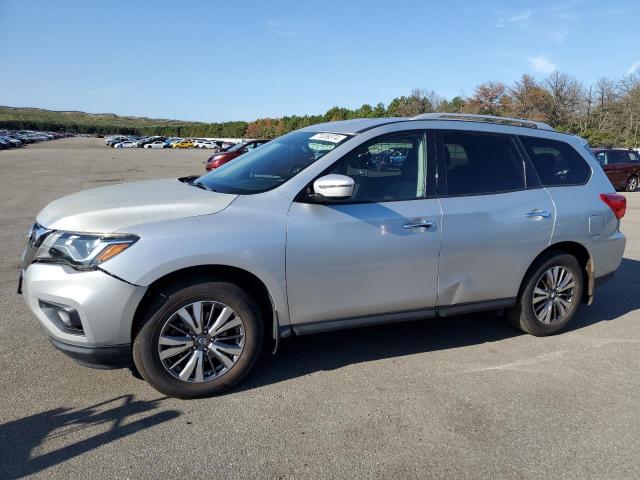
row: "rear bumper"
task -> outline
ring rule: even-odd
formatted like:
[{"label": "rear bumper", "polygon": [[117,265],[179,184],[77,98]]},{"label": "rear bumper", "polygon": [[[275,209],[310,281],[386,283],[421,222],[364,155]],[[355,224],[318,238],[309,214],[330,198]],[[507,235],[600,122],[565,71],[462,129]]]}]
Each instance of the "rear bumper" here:
[{"label": "rear bumper", "polygon": [[123,345],[96,347],[84,346],[68,344],[55,339],[51,337],[48,338],[54,347],[68,356],[81,365],[92,368],[107,369],[125,368],[132,364],[131,345]]},{"label": "rear bumper", "polygon": [[599,238],[591,244],[589,250],[594,263],[594,274],[596,279],[604,277],[616,271],[620,264],[623,257],[626,244],[626,237],[619,231],[613,232],[613,234]]}]

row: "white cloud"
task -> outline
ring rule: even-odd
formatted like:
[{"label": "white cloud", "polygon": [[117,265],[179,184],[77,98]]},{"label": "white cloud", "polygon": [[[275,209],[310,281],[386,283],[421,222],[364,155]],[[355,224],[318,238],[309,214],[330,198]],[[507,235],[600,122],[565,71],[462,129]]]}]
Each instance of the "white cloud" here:
[{"label": "white cloud", "polygon": [[628,75],[635,73],[635,72],[640,70],[640,60],[637,61],[631,65],[627,72]]},{"label": "white cloud", "polygon": [[295,32],[290,22],[280,21],[278,20],[268,19],[264,22],[267,29],[276,35],[283,38],[290,38],[295,36]]},{"label": "white cloud", "polygon": [[515,14],[511,16],[498,18],[496,23],[496,27],[501,28],[505,27],[509,25],[527,20],[531,16],[532,10],[528,10],[519,14]]},{"label": "white cloud", "polygon": [[557,70],[557,66],[550,60],[548,56],[544,55],[537,55],[539,56],[529,57],[528,60],[530,66],[535,72],[543,74],[550,74]]}]

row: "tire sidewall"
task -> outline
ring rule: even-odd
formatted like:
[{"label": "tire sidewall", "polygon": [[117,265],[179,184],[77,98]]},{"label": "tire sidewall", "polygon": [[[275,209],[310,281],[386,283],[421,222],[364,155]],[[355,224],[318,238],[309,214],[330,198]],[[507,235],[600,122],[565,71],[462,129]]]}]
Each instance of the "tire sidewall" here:
[{"label": "tire sidewall", "polygon": [[[521,319],[527,323],[531,333],[542,336],[552,334],[564,328],[571,320],[579,307],[584,291],[584,276],[579,263],[574,257],[568,254],[561,253],[552,256],[541,262],[537,268],[533,270],[529,276],[525,287],[521,295],[521,313],[525,318]],[[550,268],[556,266],[561,266],[568,269],[574,277],[575,287],[574,299],[568,313],[562,321],[551,325],[546,324],[540,321],[535,314],[533,307],[533,292],[538,282],[544,273]]]},{"label": "tire sidewall", "polygon": [[[168,295],[166,301],[154,311],[149,312],[148,318],[144,323],[134,341],[133,351],[134,361],[144,379],[162,393],[179,398],[190,398],[216,394],[227,390],[243,379],[253,366],[260,352],[263,339],[263,330],[260,312],[252,298],[241,288],[231,283],[212,281],[185,286]],[[221,302],[232,308],[242,318],[245,334],[245,341],[242,354],[236,363],[222,377],[203,383],[190,383],[179,380],[167,372],[160,359],[158,349],[158,340],[165,322],[179,309],[194,302],[203,300]]]}]

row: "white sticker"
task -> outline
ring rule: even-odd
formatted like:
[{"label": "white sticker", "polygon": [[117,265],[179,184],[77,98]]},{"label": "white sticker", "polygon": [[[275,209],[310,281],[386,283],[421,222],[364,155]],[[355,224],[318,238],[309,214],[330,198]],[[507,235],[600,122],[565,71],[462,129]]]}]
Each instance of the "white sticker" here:
[{"label": "white sticker", "polygon": [[347,137],[346,135],[337,134],[333,133],[318,133],[309,138],[311,139],[309,140],[320,140],[329,142],[334,143],[338,143]]}]

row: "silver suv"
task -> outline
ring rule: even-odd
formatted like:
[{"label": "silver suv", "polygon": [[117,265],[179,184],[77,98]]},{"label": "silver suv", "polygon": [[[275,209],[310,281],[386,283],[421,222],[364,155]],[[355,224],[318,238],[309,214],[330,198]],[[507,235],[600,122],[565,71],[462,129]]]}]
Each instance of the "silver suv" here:
[{"label": "silver suv", "polygon": [[275,352],[280,338],[338,329],[501,309],[516,327],[534,335],[549,335],[565,327],[581,304],[592,302],[595,282],[617,270],[626,242],[618,227],[625,210],[625,198],[617,194],[582,138],[556,132],[545,124],[522,120],[463,115],[429,114],[411,118],[362,119],[316,125],[282,136],[201,177],[138,182],[83,191],[52,202],[36,218],[23,259],[21,281],[24,297],[55,347],[81,363],[101,367],[125,366],[132,360],[143,378],[166,395],[186,398],[223,392],[243,379],[268,343]]}]

